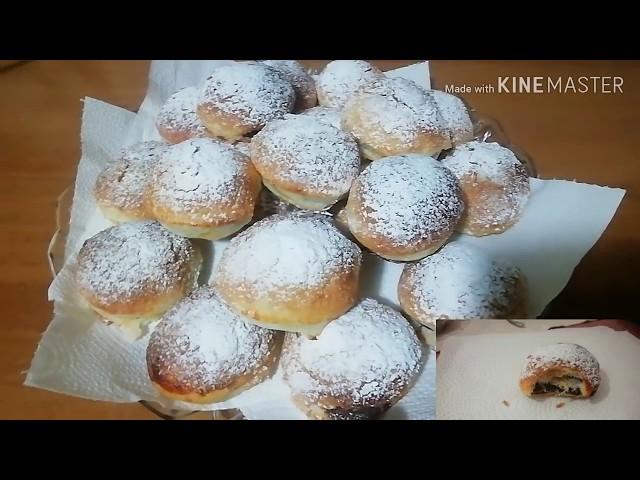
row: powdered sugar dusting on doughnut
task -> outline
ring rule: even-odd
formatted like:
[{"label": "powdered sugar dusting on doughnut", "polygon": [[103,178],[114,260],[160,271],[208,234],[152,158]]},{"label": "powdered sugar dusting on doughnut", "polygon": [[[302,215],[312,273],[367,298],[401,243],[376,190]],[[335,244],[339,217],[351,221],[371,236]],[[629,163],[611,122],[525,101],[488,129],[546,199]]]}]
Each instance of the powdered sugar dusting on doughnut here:
[{"label": "powdered sugar dusting on doughnut", "polygon": [[451,243],[444,246],[440,251],[413,264],[406,264],[402,280],[419,308],[430,319],[506,318],[513,308],[514,300],[519,294],[518,290],[520,283],[521,274],[515,266],[505,260],[493,258],[480,249],[460,243]]},{"label": "powdered sugar dusting on doughnut", "polygon": [[303,192],[339,196],[347,193],[358,174],[360,165],[360,158],[358,146],[354,138],[348,133],[310,116],[290,115],[284,119],[271,122],[252,140],[252,150],[262,154],[252,156],[254,163],[261,174],[268,180],[291,181],[301,186]]},{"label": "powdered sugar dusting on doughnut", "polygon": [[317,214],[292,213],[274,215],[258,222],[232,239],[224,252],[216,276],[241,288],[247,286],[255,288],[264,295],[287,295],[285,287],[309,288],[322,284],[330,277],[348,269],[350,271],[361,263],[361,254],[359,248],[340,233],[327,217]]},{"label": "powdered sugar dusting on doughnut", "polygon": [[209,135],[206,128],[196,113],[196,109],[198,101],[198,90],[194,87],[187,87],[177,92],[170,96],[161,109],[156,123],[172,130],[188,133],[192,137],[205,136]]},{"label": "powdered sugar dusting on doughnut", "polygon": [[459,178],[469,175],[497,183],[506,183],[517,173],[522,171],[527,172],[512,151],[496,143],[473,141],[458,146],[443,160],[443,164]]},{"label": "powdered sugar dusting on doughnut", "polygon": [[96,190],[101,204],[124,209],[137,209],[143,207],[144,193],[150,180],[153,167],[158,161],[161,155],[165,152],[168,145],[164,143],[155,141],[149,141],[136,144],[123,151],[119,157],[108,164],[98,177],[96,184]]},{"label": "powdered sugar dusting on doughnut", "polygon": [[347,313],[330,323],[315,340],[289,334],[282,360],[285,370],[285,378],[295,393],[300,392],[311,398],[329,395],[350,397],[356,406],[372,405],[381,400],[397,398],[408,387],[420,368],[421,348],[417,336],[409,324],[400,313],[372,299],[364,299]]},{"label": "powdered sugar dusting on doughnut", "polygon": [[349,99],[365,85],[375,80],[383,75],[377,68],[367,62],[360,60],[336,60],[329,63],[321,73],[317,80],[318,95],[321,105],[340,109],[344,107]]},{"label": "powdered sugar dusting on doughnut", "polygon": [[466,107],[463,101],[456,96],[439,90],[427,90],[428,94],[433,98],[450,132],[453,142],[457,143],[473,139],[473,125]]},{"label": "powdered sugar dusting on doughnut", "polygon": [[85,242],[78,255],[78,264],[76,279],[80,287],[98,298],[102,302],[127,301],[143,294],[161,294],[172,289],[189,274],[187,267],[196,251],[190,241],[168,231],[155,221],[143,221],[120,224],[97,233]]},{"label": "powdered sugar dusting on doughnut", "polygon": [[317,103],[315,84],[315,80],[311,76],[297,60],[265,60],[260,62],[282,72],[292,85],[296,94],[296,110],[298,111],[309,108]]},{"label": "powdered sugar dusting on doughnut", "polygon": [[336,128],[341,129],[341,121],[342,115],[340,110],[335,109],[321,106],[317,106],[307,110],[301,113],[301,115],[314,117],[319,120],[329,124]]},{"label": "powdered sugar dusting on doughnut", "polygon": [[369,126],[366,132],[353,132],[358,138],[362,137],[380,147],[384,146],[391,141],[395,142],[402,141],[409,145],[414,141],[418,135],[425,132],[440,133],[446,130],[446,124],[439,111],[434,100],[427,94],[426,90],[414,82],[400,78],[391,78],[383,77],[367,85],[361,89],[362,93],[353,97],[352,101],[347,104],[346,109],[350,115],[356,114],[364,118]]},{"label": "powdered sugar dusting on doughnut", "polygon": [[538,348],[534,352],[527,356],[525,364],[522,371],[522,377],[527,378],[540,368],[549,368],[553,366],[562,366],[575,369],[596,389],[600,383],[600,368],[597,359],[585,348],[577,344],[565,343],[557,343]]},{"label": "powdered sugar dusting on doughnut", "polygon": [[205,107],[210,104],[216,109],[224,113],[240,117],[242,122],[249,124],[255,128],[260,128],[271,120],[282,117],[293,110],[295,95],[293,87],[281,72],[264,64],[250,62],[222,66],[218,68],[208,77],[200,94],[199,104]]},{"label": "powdered sugar dusting on doughnut", "polygon": [[480,182],[486,181],[491,182],[499,187],[498,191],[485,195],[482,199],[482,204],[474,205],[474,216],[483,217],[487,226],[497,223],[506,223],[518,217],[526,204],[530,190],[529,178],[526,169],[519,161],[513,152],[495,143],[473,141],[457,146],[447,157],[442,160],[442,164],[448,169],[460,180],[474,185]]},{"label": "powdered sugar dusting on doughnut", "polygon": [[[169,147],[156,167],[153,189],[153,202],[171,207],[174,211],[187,212],[200,209],[214,203],[232,203],[235,198],[242,198],[247,186],[245,176],[249,167],[249,159],[233,146],[216,140],[199,138],[189,140]],[[222,211],[212,209],[209,213],[204,215],[203,220],[210,221],[233,219],[234,210]]]},{"label": "powdered sugar dusting on doughnut", "polygon": [[399,246],[407,245],[418,239],[440,238],[440,232],[452,230],[463,212],[464,208],[460,190],[455,177],[438,162],[430,157],[418,154],[408,154],[384,158],[374,162],[363,171],[355,183],[361,201],[360,214],[366,221],[370,222],[373,231]]},{"label": "powdered sugar dusting on doughnut", "polygon": [[199,391],[206,393],[216,388],[224,388],[232,378],[242,375],[250,375],[267,368],[265,363],[273,348],[276,332],[253,325],[234,312],[219,298],[211,287],[202,286],[167,312],[151,336],[147,351],[147,360],[151,368],[161,377],[174,378],[180,386],[190,391]]}]

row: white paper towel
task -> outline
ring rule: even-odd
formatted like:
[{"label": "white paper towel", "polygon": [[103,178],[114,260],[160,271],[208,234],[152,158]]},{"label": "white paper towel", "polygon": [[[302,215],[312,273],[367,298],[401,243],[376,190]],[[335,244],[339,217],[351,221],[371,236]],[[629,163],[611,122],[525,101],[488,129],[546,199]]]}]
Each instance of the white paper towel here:
[{"label": "white paper towel", "polygon": [[[99,171],[121,147],[138,141],[159,138],[154,125],[155,117],[165,99],[176,90],[188,85],[198,85],[215,66],[227,62],[160,61],[152,63],[149,91],[137,115],[94,99],[86,99],[82,125],[82,156],[78,169],[70,231],[65,254],[65,265],[50,287],[49,298],[56,303],[54,318],[41,341],[25,383],[29,385],[87,398],[117,402],[154,401],[167,408],[203,408],[166,400],[155,393],[148,380],[144,367],[145,337],[133,343],[123,332],[100,323],[89,309],[78,304],[72,279],[76,253],[84,240],[110,225],[101,215],[93,198],[92,189]],[[473,242],[486,249],[507,255],[522,268],[530,283],[531,316],[537,316],[566,284],[573,269],[606,228],[624,193],[620,190],[562,181],[543,181],[532,179],[534,193],[521,221],[505,234],[481,238],[461,237],[455,240]],[[398,307],[396,288],[402,265],[384,261],[373,255],[366,255],[362,273],[362,293]],[[284,388],[277,378],[242,394],[228,402],[206,406],[207,409],[248,407],[254,418],[260,418],[260,409],[251,406],[267,405],[266,391],[273,389],[272,397],[285,399]],[[415,387],[408,395],[405,416],[413,418],[430,418],[433,404],[428,405],[432,370],[428,364],[420,384],[425,386],[424,402],[413,402],[412,398],[421,396],[421,388]],[[399,69],[390,75],[401,75],[429,86],[428,64],[424,63]],[[217,261],[227,242],[223,241],[213,244],[213,264]]]},{"label": "white paper towel", "polygon": [[[636,366],[640,364],[640,340],[627,332],[618,332],[605,327],[557,329],[539,333],[464,335],[448,338],[438,360],[437,383],[437,419],[545,419],[549,420],[572,419],[640,419],[640,379]],[[557,342],[577,343],[591,351],[600,363],[602,384],[592,399],[577,399],[550,397],[534,399],[525,396],[520,392],[518,381],[526,356],[538,347]]]}]

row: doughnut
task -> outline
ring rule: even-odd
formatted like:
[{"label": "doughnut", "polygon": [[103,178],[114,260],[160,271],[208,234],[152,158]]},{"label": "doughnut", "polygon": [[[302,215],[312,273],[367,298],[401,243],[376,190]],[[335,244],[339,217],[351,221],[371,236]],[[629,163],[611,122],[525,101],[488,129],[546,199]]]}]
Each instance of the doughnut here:
[{"label": "doughnut", "polygon": [[200,93],[197,109],[197,114],[210,132],[214,135],[231,141],[235,141],[261,130],[269,121],[279,118],[293,111],[295,100],[294,88],[284,75],[278,70],[261,63],[249,62],[222,66],[217,68],[207,79]]},{"label": "doughnut", "polygon": [[459,227],[461,232],[478,236],[502,233],[515,224],[522,214],[530,192],[529,176],[525,168],[511,151],[495,143],[473,141],[456,147],[450,154],[442,160],[442,164],[456,176],[462,189],[467,207],[465,215]]},{"label": "doughnut", "polygon": [[168,229],[185,237],[215,240],[226,237],[237,231],[251,221],[261,187],[260,177],[247,156],[234,146],[211,139],[196,138],[169,147],[154,169],[153,178],[146,195],[150,213]]},{"label": "doughnut", "polygon": [[343,314],[356,303],[358,296],[361,253],[358,247],[341,234],[327,216],[302,212],[276,214],[257,222],[230,240],[229,244],[223,253],[212,282],[222,298],[233,308],[257,325],[278,330],[300,332],[310,335],[317,335],[326,324]]},{"label": "doughnut", "polygon": [[265,380],[271,373],[279,357],[282,338],[280,333],[258,327],[248,322],[223,303],[210,286],[201,286],[167,312],[151,334],[146,352],[147,369],[151,382],[163,396],[176,400],[199,404],[206,404],[224,401]]},{"label": "doughnut", "polygon": [[405,395],[412,385],[420,369],[422,353],[420,343],[414,330],[399,312],[372,299],[363,299],[352,309],[328,325],[315,340],[293,333],[286,334],[282,357],[283,375],[292,392],[292,398],[297,407],[311,419],[353,420],[377,418]]},{"label": "doughnut", "polygon": [[457,242],[446,245],[438,252],[415,263],[409,263],[404,266],[398,285],[398,297],[403,310],[412,320],[434,329],[437,320],[488,319],[503,319],[526,318],[526,294],[525,281],[519,269],[503,258],[492,258],[480,248]]},{"label": "doughnut", "polygon": [[359,172],[360,157],[357,143],[351,135],[335,127],[310,116],[290,115],[284,119],[272,121],[260,132],[253,137],[251,144],[251,160],[262,177],[264,185],[277,196],[300,208],[312,210],[322,210],[328,208],[347,194]]},{"label": "doughnut", "polygon": [[314,107],[317,103],[317,99],[315,83],[313,78],[304,68],[300,63],[294,60],[267,60],[260,62],[278,70],[282,72],[292,85],[296,95],[294,111],[299,112]]},{"label": "doughnut", "polygon": [[428,94],[432,97],[439,111],[443,118],[449,132],[452,146],[459,145],[466,142],[472,141],[474,137],[474,128],[466,106],[460,98],[454,95],[438,90],[427,90]]},{"label": "doughnut", "polygon": [[196,108],[198,101],[198,90],[193,86],[182,89],[170,96],[161,109],[156,121],[156,127],[160,135],[169,143],[174,144],[182,142],[191,138],[210,137],[211,135],[196,113]]},{"label": "doughnut", "polygon": [[149,141],[136,144],[129,148],[124,150],[116,160],[109,163],[98,176],[94,190],[96,201],[104,216],[109,220],[116,223],[149,218],[144,199],[144,193],[151,178],[152,169],[168,146],[161,142]]},{"label": "doughnut", "polygon": [[341,111],[332,108],[317,106],[304,111],[300,115],[306,116],[310,116],[329,124],[341,130]]},{"label": "doughnut", "polygon": [[367,166],[353,184],[346,207],[346,215],[350,230],[359,242],[377,255],[390,260],[407,261],[419,259],[431,254],[440,248],[453,233],[464,211],[462,193],[454,176],[437,161],[430,157],[418,154],[407,154],[384,158]]},{"label": "doughnut", "polygon": [[156,319],[196,287],[202,261],[201,253],[189,240],[173,234],[154,221],[145,220],[119,224],[102,231],[85,241],[77,256],[77,268],[75,274],[75,283],[80,295],[94,311],[107,320],[122,325],[142,325]]},{"label": "doughnut", "polygon": [[588,398],[594,395],[598,389],[601,382],[599,363],[592,353],[580,345],[568,343],[557,343],[542,347],[527,356],[521,375],[519,385],[524,395],[531,396],[554,396],[580,398]]},{"label": "doughnut", "polygon": [[385,75],[378,68],[365,61],[359,60],[336,60],[329,63],[319,75],[316,81],[316,86],[318,101],[321,106],[338,109],[342,109],[350,98],[366,85]]},{"label": "doughnut", "polygon": [[370,84],[348,102],[344,108],[342,119],[342,128],[355,136],[359,143],[363,156],[370,160],[377,160],[383,157],[407,153],[419,153],[427,155],[438,155],[441,151],[451,147],[449,130],[433,99],[426,90],[409,80],[396,78],[384,78]]}]

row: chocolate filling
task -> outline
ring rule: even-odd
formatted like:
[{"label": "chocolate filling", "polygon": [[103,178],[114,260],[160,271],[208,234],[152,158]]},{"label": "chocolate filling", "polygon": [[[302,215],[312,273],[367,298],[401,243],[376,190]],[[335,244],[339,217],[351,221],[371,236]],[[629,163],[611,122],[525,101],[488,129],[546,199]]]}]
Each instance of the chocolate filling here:
[{"label": "chocolate filling", "polygon": [[561,377],[547,382],[537,382],[534,387],[532,394],[537,395],[535,394],[558,393],[573,396],[581,396],[581,391],[579,387],[568,387],[564,385],[560,385],[553,383],[556,379],[557,382],[565,382],[569,381],[574,382],[581,382],[580,378],[572,377]]}]

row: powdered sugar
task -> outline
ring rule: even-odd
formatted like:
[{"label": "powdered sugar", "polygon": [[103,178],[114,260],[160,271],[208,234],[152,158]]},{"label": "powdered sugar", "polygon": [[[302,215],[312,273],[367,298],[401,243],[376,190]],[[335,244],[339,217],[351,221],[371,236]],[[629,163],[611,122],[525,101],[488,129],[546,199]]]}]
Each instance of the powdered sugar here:
[{"label": "powdered sugar", "polygon": [[271,122],[259,133],[254,138],[252,142],[253,160],[256,167],[266,180],[280,182],[293,182],[305,193],[313,193],[340,197],[348,192],[359,171],[360,161],[358,146],[354,138],[349,134],[329,124],[309,116],[291,115],[284,119]]},{"label": "powdered sugar", "polygon": [[196,87],[187,87],[177,92],[170,96],[161,109],[157,119],[157,125],[173,130],[182,132],[190,137],[208,136],[208,131],[196,113],[196,109],[199,95]]},{"label": "powdered sugar", "polygon": [[592,386],[595,391],[600,383],[600,368],[597,359],[585,348],[579,345],[570,343],[556,343],[539,348],[527,356],[525,364],[522,371],[522,378],[530,377],[538,368],[549,368],[555,366],[561,366],[576,369],[582,377],[586,379]]},{"label": "powdered sugar", "polygon": [[512,312],[515,299],[522,294],[518,291],[521,275],[517,268],[505,260],[492,258],[481,249],[460,243],[451,243],[444,246],[440,251],[413,264],[405,264],[402,280],[419,309],[430,319],[472,319],[503,318]]},{"label": "powdered sugar", "polygon": [[407,154],[384,158],[374,162],[363,171],[354,184],[352,192],[356,191],[361,203],[358,213],[368,223],[373,231],[399,246],[409,245],[418,239],[440,238],[441,232],[453,229],[462,215],[464,208],[460,190],[454,176],[431,157],[417,154]]},{"label": "powdered sugar", "polygon": [[342,115],[340,110],[335,109],[321,106],[317,106],[307,110],[301,113],[301,115],[314,117],[319,120],[329,124],[339,129],[341,128],[341,121]]},{"label": "powdered sugar", "polygon": [[217,110],[226,114],[239,117],[242,124],[246,124],[256,129],[261,128],[271,120],[282,117],[287,113],[291,112],[294,106],[295,96],[293,87],[281,72],[264,64],[249,62],[222,66],[216,69],[206,81],[200,95],[199,104],[205,108],[210,105]]},{"label": "powdered sugar", "polygon": [[509,223],[518,217],[525,206],[530,190],[529,179],[526,169],[512,152],[496,143],[489,143],[474,141],[457,146],[447,157],[442,160],[442,164],[454,174],[461,182],[464,190],[467,183],[473,188],[481,182],[491,182],[500,188],[488,189],[479,196],[474,195],[474,202],[469,201],[470,211],[474,217],[473,221],[488,226],[499,224]]},{"label": "powdered sugar", "polygon": [[434,101],[450,133],[452,142],[458,143],[473,140],[473,125],[466,107],[463,101],[458,97],[439,90],[426,90]]},{"label": "powdered sugar", "polygon": [[324,283],[331,276],[360,266],[361,254],[359,248],[340,233],[327,217],[318,214],[292,213],[274,215],[258,222],[232,239],[223,254],[216,276],[235,285],[240,289],[248,286],[263,295],[286,295],[284,288],[288,287],[301,288],[310,288]]},{"label": "powdered sugar", "polygon": [[500,184],[504,184],[512,180],[515,174],[526,171],[512,151],[496,143],[491,143],[475,141],[471,141],[457,147],[441,162],[459,178],[471,175],[479,179],[486,180]]},{"label": "powdered sugar", "polygon": [[315,82],[311,75],[305,71],[304,67],[298,62],[294,60],[266,60],[261,62],[262,63],[278,70],[284,74],[287,79],[292,85],[296,94],[296,111],[300,111],[311,107],[317,103],[316,91],[315,86]]},{"label": "powdered sugar", "polygon": [[342,109],[350,98],[364,86],[383,76],[382,72],[372,65],[362,60],[335,60],[328,64],[318,77],[316,83],[318,91],[318,97],[320,105],[333,108]]},{"label": "powdered sugar", "polygon": [[168,145],[164,143],[155,141],[149,141],[136,144],[122,152],[120,157],[108,164],[98,177],[95,188],[99,203],[107,206],[130,210],[143,209],[144,193],[150,180],[153,167],[165,151]]},{"label": "powdered sugar", "polygon": [[97,233],[85,242],[78,255],[78,266],[76,274],[76,281],[81,288],[94,296],[102,303],[125,302],[140,295],[161,294],[172,290],[191,273],[186,269],[196,252],[191,242],[164,229],[159,223],[152,221],[140,221],[120,224]]},{"label": "powdered sugar", "polygon": [[400,313],[372,299],[364,299],[347,313],[330,323],[316,339],[312,340],[300,335],[289,334],[282,360],[285,371],[285,377],[295,394],[302,391],[307,397],[344,396],[352,399],[354,406],[369,406],[383,400],[396,399],[415,377],[420,369],[421,347],[415,332]]},{"label": "powdered sugar", "polygon": [[[189,212],[202,209],[215,204],[232,204],[235,200],[243,198],[247,188],[246,174],[250,164],[248,157],[233,146],[211,139],[198,138],[189,140],[169,147],[155,168],[152,200],[155,204],[159,204],[176,212]],[[203,214],[202,221],[232,220],[235,212],[231,209],[213,209]]]},{"label": "powdered sugar", "polygon": [[345,108],[346,127],[360,140],[377,148],[387,147],[399,143],[405,144],[408,152],[420,134],[430,133],[443,135],[446,130],[445,122],[438,110],[435,101],[427,94],[425,89],[411,81],[401,78],[391,78],[383,77],[361,89],[362,93],[352,98]]},{"label": "powdered sugar", "polygon": [[224,388],[234,376],[254,374],[266,367],[265,363],[273,348],[276,332],[258,327],[248,322],[232,310],[219,298],[211,287],[202,286],[167,312],[151,336],[147,350],[147,360],[151,369],[156,371],[159,377],[170,376],[182,387],[190,391],[208,392],[216,388]]}]

